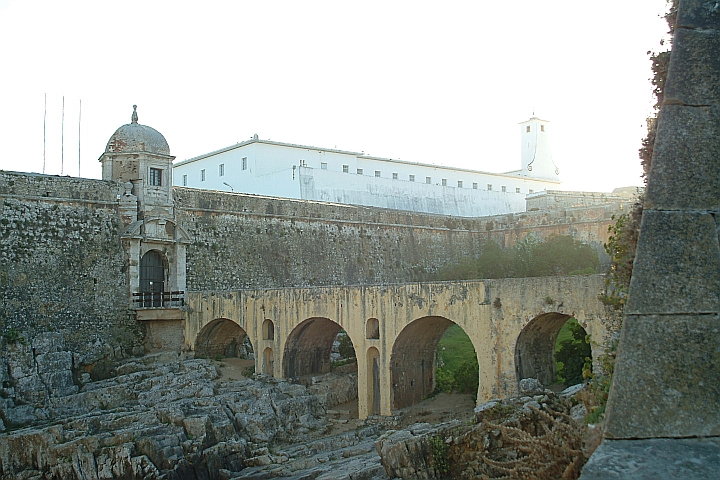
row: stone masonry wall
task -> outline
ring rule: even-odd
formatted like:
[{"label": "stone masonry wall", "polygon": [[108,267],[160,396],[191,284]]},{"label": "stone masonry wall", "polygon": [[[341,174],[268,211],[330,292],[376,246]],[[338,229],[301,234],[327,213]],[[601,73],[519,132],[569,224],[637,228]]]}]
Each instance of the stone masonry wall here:
[{"label": "stone masonry wall", "polygon": [[0,172],[0,299],[0,334],[12,342],[15,332],[29,341],[41,332],[61,332],[65,348],[93,356],[99,355],[98,346],[126,349],[128,354],[141,338],[133,317],[128,315],[128,299],[125,274],[125,260],[120,238],[120,225],[117,213],[118,183],[65,177]]},{"label": "stone masonry wall", "polygon": [[187,250],[187,290],[229,290],[247,288],[270,288],[286,286],[340,285],[425,281],[430,273],[465,256],[473,256],[483,241],[489,238],[508,248],[530,233],[544,239],[554,235],[569,235],[592,244],[601,251],[613,215],[628,209],[629,203],[541,212],[532,212],[470,219],[390,210],[369,207],[291,200],[175,187],[174,194],[178,222],[193,239]]},{"label": "stone masonry wall", "polygon": [[[600,247],[606,238],[612,215],[620,211],[618,205],[536,212],[469,219],[327,203],[300,201],[175,187],[176,214],[179,224],[189,233],[192,242],[187,249],[187,290],[266,288],[286,286],[341,285],[421,281],[438,268],[475,252],[488,237],[507,247],[530,233],[543,239],[554,234],[569,234]],[[3,206],[0,221],[0,336],[13,329],[29,339],[41,332],[62,332],[64,344],[73,351],[92,352],[96,341],[130,352],[142,335],[128,309],[125,255],[120,238],[117,199],[123,188],[116,182],[0,171],[0,200]]]}]

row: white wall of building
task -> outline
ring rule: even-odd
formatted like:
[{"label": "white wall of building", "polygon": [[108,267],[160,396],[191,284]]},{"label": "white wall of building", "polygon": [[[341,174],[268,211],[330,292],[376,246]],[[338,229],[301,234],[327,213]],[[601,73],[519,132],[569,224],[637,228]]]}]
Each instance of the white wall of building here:
[{"label": "white wall of building", "polygon": [[[549,129],[546,122],[533,118],[521,124],[522,170],[500,174],[402,161],[369,156],[359,153],[261,140],[256,136],[252,139],[211,153],[176,163],[173,167],[174,185],[308,200],[325,201],[460,216],[478,216],[525,211],[526,194],[558,188],[559,178],[549,152]],[[532,135],[533,143],[529,143],[525,123],[538,130],[543,125],[543,136]]]}]

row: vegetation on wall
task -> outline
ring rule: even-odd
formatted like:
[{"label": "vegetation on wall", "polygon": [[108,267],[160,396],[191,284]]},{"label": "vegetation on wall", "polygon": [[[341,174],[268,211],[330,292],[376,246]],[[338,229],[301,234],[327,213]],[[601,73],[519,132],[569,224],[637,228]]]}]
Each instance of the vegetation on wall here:
[{"label": "vegetation on wall", "polygon": [[[640,224],[643,208],[643,197],[641,196],[629,214],[622,215],[614,219],[615,223],[609,227],[610,238],[604,247],[610,257],[611,265],[606,282],[606,291],[599,297],[605,304],[610,305],[617,309],[622,309],[627,299],[627,294],[632,273],[636,247],[640,231]],[[657,128],[657,115],[664,101],[664,91],[670,59],[670,51],[656,52],[648,52],[651,63],[653,92],[656,99],[653,116],[647,119],[647,133],[639,150],[639,155],[643,169],[643,177],[646,183],[651,167]],[[672,36],[674,32],[677,13],[678,0],[669,0],[670,7],[668,13],[665,17],[669,28],[668,33]],[[662,40],[660,44],[665,45]]]},{"label": "vegetation on wall", "polygon": [[445,266],[435,274],[435,280],[457,280],[530,277],[560,275],[587,274],[595,273],[599,263],[597,252],[592,247],[566,235],[556,235],[543,242],[538,240],[533,236],[527,236],[510,249],[502,249],[497,243],[487,239],[480,247],[475,258],[465,258],[457,263]]}]

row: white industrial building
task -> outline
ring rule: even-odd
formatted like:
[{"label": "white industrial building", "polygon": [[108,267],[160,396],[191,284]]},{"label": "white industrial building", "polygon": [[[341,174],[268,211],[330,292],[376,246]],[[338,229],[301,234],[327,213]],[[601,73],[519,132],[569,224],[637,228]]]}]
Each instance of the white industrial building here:
[{"label": "white industrial building", "polygon": [[307,200],[321,201],[469,217],[526,211],[525,195],[545,190],[556,190],[559,185],[559,173],[552,160],[549,139],[549,122],[533,117],[521,124],[521,170],[503,173],[494,173],[368,156],[362,153],[284,143],[259,139],[257,134],[251,139],[213,152],[175,163],[173,167],[174,185]]}]

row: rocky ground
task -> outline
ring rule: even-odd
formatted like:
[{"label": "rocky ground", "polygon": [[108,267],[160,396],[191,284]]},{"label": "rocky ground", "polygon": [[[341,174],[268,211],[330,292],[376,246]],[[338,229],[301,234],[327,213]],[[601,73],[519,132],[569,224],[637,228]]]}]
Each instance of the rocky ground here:
[{"label": "rocky ground", "polygon": [[[489,417],[537,434],[544,419],[530,407],[549,412],[565,412],[569,407],[554,394],[539,387],[518,400],[497,402],[474,413],[471,396],[440,394],[389,417],[379,417],[361,421],[357,419],[356,376],[331,374],[303,379],[304,385],[267,378],[248,378],[253,360],[227,359],[220,360],[196,359],[177,353],[161,353],[116,361],[101,374],[97,370],[78,375],[72,368],[74,359],[52,342],[56,340],[50,335],[45,343],[17,347],[3,359],[0,398],[0,479],[126,479],[167,480],[264,479],[268,478],[381,480],[393,478],[466,478],[491,472],[481,457],[491,450],[491,457],[499,461],[514,460],[510,441],[503,444],[502,429],[481,423]],[[439,466],[441,457],[454,466]]]}]

